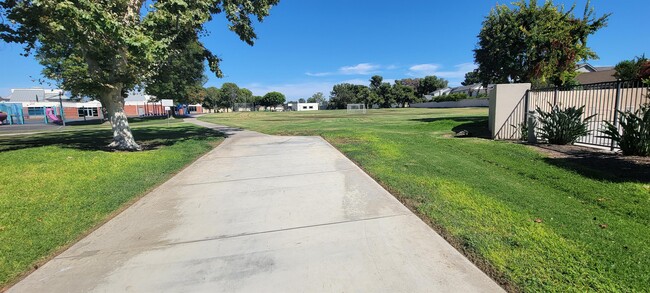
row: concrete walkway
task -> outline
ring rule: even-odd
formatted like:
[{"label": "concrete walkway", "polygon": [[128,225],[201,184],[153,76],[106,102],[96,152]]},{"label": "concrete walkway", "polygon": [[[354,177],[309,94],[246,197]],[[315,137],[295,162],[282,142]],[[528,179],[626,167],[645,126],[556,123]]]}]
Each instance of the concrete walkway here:
[{"label": "concrete walkway", "polygon": [[[279,137],[221,127],[230,136],[223,144],[143,198],[118,216],[11,288],[11,292],[356,292],[498,292],[502,289],[349,160],[320,137]],[[215,128],[215,125],[189,119],[193,123]]]}]

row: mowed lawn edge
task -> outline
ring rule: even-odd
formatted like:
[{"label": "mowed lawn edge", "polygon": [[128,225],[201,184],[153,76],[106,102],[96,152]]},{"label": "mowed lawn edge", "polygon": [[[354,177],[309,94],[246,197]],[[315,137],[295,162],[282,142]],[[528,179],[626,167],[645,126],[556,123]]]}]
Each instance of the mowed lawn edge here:
[{"label": "mowed lawn edge", "polygon": [[223,141],[223,134],[213,130],[185,123],[174,123],[169,125],[155,124],[142,126],[136,124],[133,130],[136,140],[144,146],[145,150],[140,152],[113,152],[105,149],[112,133],[109,129],[101,128],[24,136],[0,137],[0,163],[13,171],[12,176],[0,176],[0,291],[4,291],[36,269],[85,237],[216,147]]},{"label": "mowed lawn edge", "polygon": [[478,138],[453,138],[454,131],[467,130],[474,134],[485,135],[487,124],[487,109],[388,109],[371,111],[366,115],[349,115],[344,111],[323,111],[312,113],[235,113],[204,116],[200,120],[278,135],[320,135],[338,149],[414,211],[474,262],[510,291],[560,291],[564,292],[607,291],[619,292],[644,291],[650,279],[650,267],[644,264],[650,254],[647,244],[650,240],[650,182],[637,182],[621,175],[612,181],[611,170],[600,171],[569,166],[561,159],[552,159],[527,146]]}]

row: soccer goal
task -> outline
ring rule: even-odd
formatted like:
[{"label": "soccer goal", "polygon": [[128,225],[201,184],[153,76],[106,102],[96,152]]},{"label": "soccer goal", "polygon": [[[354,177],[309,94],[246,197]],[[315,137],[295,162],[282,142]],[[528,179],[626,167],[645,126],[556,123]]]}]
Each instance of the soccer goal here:
[{"label": "soccer goal", "polygon": [[350,114],[366,114],[367,112],[366,106],[363,104],[348,104],[347,107],[347,113]]},{"label": "soccer goal", "polygon": [[234,103],[233,111],[238,112],[243,112],[254,111],[254,104],[250,103]]}]

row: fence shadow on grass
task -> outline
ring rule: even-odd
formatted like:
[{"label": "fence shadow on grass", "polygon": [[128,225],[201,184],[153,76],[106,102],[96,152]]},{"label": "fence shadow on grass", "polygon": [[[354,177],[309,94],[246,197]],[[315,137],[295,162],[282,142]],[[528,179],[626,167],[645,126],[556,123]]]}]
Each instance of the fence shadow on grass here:
[{"label": "fence shadow on grass", "polygon": [[620,183],[625,182],[646,183],[650,183],[650,160],[646,159],[641,159],[637,161],[633,159],[611,154],[599,154],[586,151],[587,152],[572,153],[566,157],[554,158],[548,157],[544,159],[549,164],[566,169],[592,179]]},{"label": "fence shadow on grass", "polygon": [[[0,151],[5,151],[16,150],[48,146],[57,146],[63,148],[67,148],[92,151],[114,151],[106,147],[112,141],[112,131],[109,129],[97,129],[95,130],[84,130],[33,135],[27,136],[16,136],[0,138]],[[206,140],[212,137],[224,137],[223,133],[211,129],[188,126],[178,126],[167,128],[157,127],[132,129],[136,141],[142,146],[144,150],[151,150],[189,140]]]},{"label": "fence shadow on grass", "polygon": [[427,123],[434,123],[438,122],[449,121],[461,123],[450,129],[456,133],[460,132],[464,130],[469,132],[469,135],[464,137],[484,138],[489,139],[491,138],[490,132],[488,126],[488,117],[482,116],[464,116],[460,117],[443,117],[429,118],[411,119],[411,121],[415,121]]}]

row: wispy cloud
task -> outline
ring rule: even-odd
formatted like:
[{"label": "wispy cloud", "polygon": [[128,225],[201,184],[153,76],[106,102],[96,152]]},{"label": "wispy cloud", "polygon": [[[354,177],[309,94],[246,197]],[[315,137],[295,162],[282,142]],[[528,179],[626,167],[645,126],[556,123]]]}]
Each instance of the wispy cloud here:
[{"label": "wispy cloud", "polygon": [[341,74],[348,75],[364,75],[371,74],[377,72],[380,67],[380,65],[373,64],[369,63],[363,63],[353,66],[345,66],[340,68],[339,71]]},{"label": "wispy cloud", "polygon": [[[328,97],[334,85],[343,83],[347,83],[361,85],[369,85],[369,80],[358,78],[354,79],[350,79],[337,81],[311,82],[276,84],[269,84],[253,83],[244,85],[242,86],[252,91],[254,95],[258,95],[260,96],[272,91],[277,91],[282,93],[286,96],[288,100],[297,100],[300,98],[307,98],[318,92],[322,92],[327,97]],[[385,80],[385,82],[394,82],[394,80]]]},{"label": "wispy cloud", "polygon": [[332,72],[326,72],[316,73],[306,72],[305,74],[309,76],[315,77],[319,77],[328,76],[335,74]]},{"label": "wispy cloud", "polygon": [[409,69],[411,75],[432,75],[437,72],[440,67],[441,69],[441,66],[437,64],[420,64],[412,66]]},{"label": "wispy cloud", "polygon": [[338,75],[365,75],[379,73],[381,68],[381,65],[369,63],[362,63],[350,66],[346,66],[340,67],[337,71],[331,72],[316,72],[318,73],[307,72],[306,75],[314,77],[320,77]]},{"label": "wispy cloud", "polygon": [[456,79],[463,78],[466,73],[473,70],[477,68],[476,64],[472,63],[464,63],[453,66],[455,70],[440,70],[444,68],[438,64],[428,63],[430,64],[419,64],[411,66],[409,69],[408,75],[417,77],[421,77],[429,75],[433,75],[444,78],[451,79]]},{"label": "wispy cloud", "polygon": [[399,66],[395,65],[389,65],[385,67],[387,70],[394,70],[399,68]]},{"label": "wispy cloud", "polygon": [[255,83],[242,86],[252,91],[254,95],[262,96],[269,92],[276,91],[283,93],[287,98],[289,100],[296,100],[300,98],[307,98],[318,92],[322,92],[325,96],[329,96],[330,91],[335,83],[331,82],[306,82],[302,83],[271,84],[265,84]]}]

